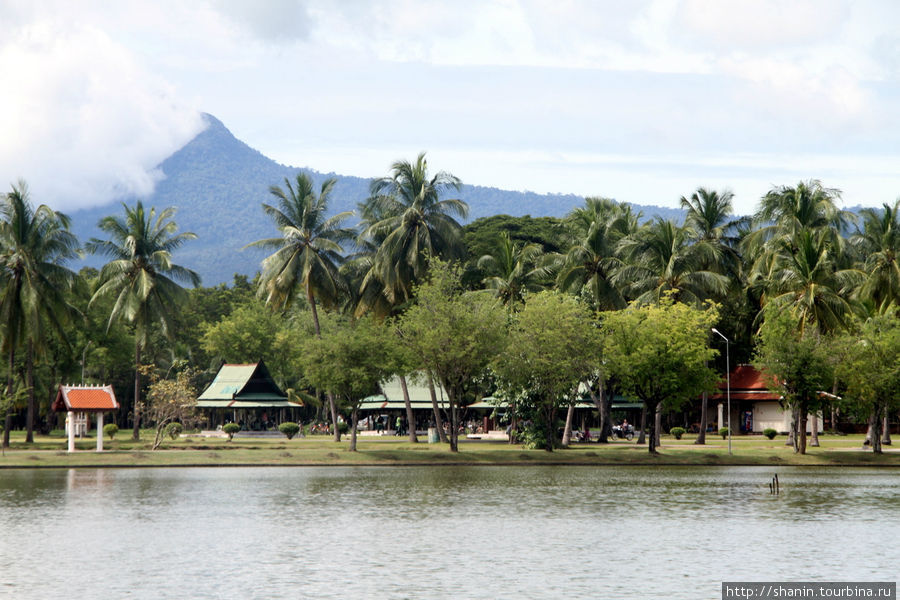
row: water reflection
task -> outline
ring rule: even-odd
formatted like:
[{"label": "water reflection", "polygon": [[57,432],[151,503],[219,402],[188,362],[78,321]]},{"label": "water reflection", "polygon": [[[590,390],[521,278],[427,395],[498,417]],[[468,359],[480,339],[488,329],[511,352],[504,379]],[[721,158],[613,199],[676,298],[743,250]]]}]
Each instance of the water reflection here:
[{"label": "water reflection", "polygon": [[[894,580],[896,571],[894,545],[900,532],[899,478],[894,470],[857,469],[582,467],[324,468],[166,469],[35,471],[0,471],[0,586],[18,599],[65,596],[72,580],[86,581],[83,597],[302,598],[445,598],[449,597],[542,598],[565,596],[667,598],[718,598],[720,580]],[[773,497],[766,484],[778,471],[783,493]],[[99,576],[84,577],[87,560],[105,566]]]}]

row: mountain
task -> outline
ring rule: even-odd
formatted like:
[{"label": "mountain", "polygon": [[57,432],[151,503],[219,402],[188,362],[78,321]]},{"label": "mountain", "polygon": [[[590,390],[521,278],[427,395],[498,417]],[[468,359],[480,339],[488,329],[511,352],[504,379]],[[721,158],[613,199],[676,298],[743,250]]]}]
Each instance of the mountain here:
[{"label": "mountain", "polygon": [[[283,185],[285,177],[293,180],[301,170],[311,176],[317,189],[328,176],[338,178],[331,196],[330,209],[335,213],[353,209],[368,196],[369,179],[325,173],[281,165],[234,137],[221,121],[210,115],[205,115],[208,127],[191,141],[159,165],[164,177],[150,197],[144,199],[145,205],[160,208],[177,207],[175,219],[181,231],[193,231],[198,238],[184,245],[175,258],[177,263],[198,271],[207,286],[231,281],[235,273],[253,275],[259,268],[264,252],[240,249],[252,241],[278,235],[271,222],[261,209],[261,204],[272,200],[268,190],[271,185]],[[466,185],[458,196],[470,206],[470,220],[502,213],[515,216],[562,216],[584,201],[581,196],[508,191],[490,187]],[[95,225],[103,217],[123,213],[119,201],[111,204],[78,211],[72,214],[74,232],[83,242],[92,237],[104,237]],[[683,211],[655,206],[636,206],[648,219],[656,216],[682,220]],[[98,267],[103,261],[95,256],[85,263]],[[133,199],[125,197],[124,202],[131,203]]]}]

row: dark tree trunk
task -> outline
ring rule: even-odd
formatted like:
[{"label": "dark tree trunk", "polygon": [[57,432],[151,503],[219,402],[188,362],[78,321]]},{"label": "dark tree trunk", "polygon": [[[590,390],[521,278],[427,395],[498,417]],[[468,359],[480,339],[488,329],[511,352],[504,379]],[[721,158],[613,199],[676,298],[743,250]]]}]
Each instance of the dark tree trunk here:
[{"label": "dark tree trunk", "polygon": [[662,408],[661,404],[657,404],[655,412],[654,424],[655,434],[655,447],[661,447],[662,412]]},{"label": "dark tree trunk", "polygon": [[552,452],[553,450],[555,440],[556,420],[556,408],[555,403],[551,403],[545,405],[545,446],[545,451]]},{"label": "dark tree trunk", "polygon": [[135,371],[134,394],[133,417],[133,428],[132,439],[136,441],[140,439],[140,422],[141,418],[140,387],[141,349],[141,343],[137,340],[135,348]]},{"label": "dark tree trunk", "polygon": [[437,401],[436,391],[433,378],[430,372],[428,374],[428,380],[429,390],[432,402],[432,406],[435,420],[435,426],[438,432],[439,438],[441,443],[447,443],[448,439],[443,427],[443,420],[441,416],[441,411]]},{"label": "dark tree trunk", "polygon": [[807,445],[807,433],[806,433],[808,418],[807,412],[803,410],[800,415],[799,424],[799,445],[798,452],[802,455],[806,453]]},{"label": "dark tree trunk", "polygon": [[358,419],[358,402],[353,407],[351,415],[351,435],[350,444],[348,450],[352,452],[357,451],[357,441]]},{"label": "dark tree trunk", "polygon": [[407,383],[405,376],[401,375],[399,379],[404,400],[405,405],[408,431],[408,441],[411,443],[417,443],[416,426],[415,419],[409,395]]},{"label": "dark tree trunk", "polygon": [[[13,395],[14,368],[15,364],[15,351],[11,343],[8,358],[8,369],[7,388],[6,392],[8,401],[10,401]],[[5,412],[5,418],[3,434],[2,448],[6,449],[10,447],[10,431],[12,423],[12,416],[11,411],[12,407],[10,405]]]},{"label": "dark tree trunk", "polygon": [[642,408],[640,422],[639,435],[637,443],[642,444],[646,443],[645,431],[647,422],[647,414],[648,408],[646,402]]},{"label": "dark tree trunk", "polygon": [[703,392],[702,396],[701,411],[700,426],[697,438],[693,444],[705,445],[706,432],[708,419],[708,397],[707,392]]},{"label": "dark tree trunk", "polygon": [[[648,449],[651,454],[656,454],[657,428],[657,419],[653,418],[651,421],[650,430],[648,438]],[[641,430],[643,434],[647,413],[652,411],[653,415],[659,415],[659,407],[658,403],[653,403],[645,402],[645,406],[642,412],[642,425]]]},{"label": "dark tree trunk", "polygon": [[[607,386],[602,376],[598,381],[599,389],[600,393],[599,397],[599,404],[598,408],[601,420],[600,427],[599,443],[608,443],[608,438],[611,433],[612,425],[610,413],[611,398],[614,394],[614,389],[612,385]],[[592,396],[594,396],[593,389],[589,386]],[[594,397],[595,404],[597,404],[598,398]]]},{"label": "dark tree trunk", "polygon": [[26,384],[28,388],[28,398],[26,422],[26,443],[31,444],[34,442],[33,436],[36,404],[35,401],[34,378],[33,359],[34,349],[33,340],[29,339],[27,343],[26,360]]},{"label": "dark tree trunk", "polygon": [[450,451],[455,453],[458,452],[458,422],[457,401],[455,395],[455,391],[448,390],[445,385],[445,390],[447,391],[450,416],[450,430],[449,435]]},{"label": "dark tree trunk", "polygon": [[876,408],[871,421],[872,423],[872,429],[871,444],[873,452],[878,454],[882,454],[882,430],[883,418],[880,410]]}]

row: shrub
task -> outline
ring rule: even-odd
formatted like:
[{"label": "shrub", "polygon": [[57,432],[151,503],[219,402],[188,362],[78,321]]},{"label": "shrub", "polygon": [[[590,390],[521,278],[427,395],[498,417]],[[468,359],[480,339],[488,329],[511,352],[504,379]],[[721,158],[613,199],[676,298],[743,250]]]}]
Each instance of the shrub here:
[{"label": "shrub", "polygon": [[177,422],[172,422],[167,425],[165,429],[165,434],[172,440],[177,440],[183,430],[182,424]]},{"label": "shrub", "polygon": [[686,431],[684,428],[680,427],[674,427],[670,430],[670,434],[677,440],[680,440]]},{"label": "shrub", "polygon": [[762,431],[764,436],[771,440],[777,435],[777,431],[775,429],[771,428],[767,428]]},{"label": "shrub", "polygon": [[345,421],[342,421],[338,423],[338,430],[342,435],[348,433],[350,429],[350,425]]},{"label": "shrub", "polygon": [[300,431],[300,427],[297,423],[291,422],[285,422],[278,425],[278,430],[286,436],[290,440]]},{"label": "shrub", "polygon": [[113,440],[115,436],[119,430],[118,426],[114,423],[108,423],[103,428],[103,432],[105,436],[111,440]]},{"label": "shrub", "polygon": [[223,430],[228,436],[228,440],[231,441],[235,433],[239,432],[241,428],[237,423],[229,423],[223,426]]},{"label": "shrub", "polygon": [[729,428],[725,427],[721,428],[720,428],[718,433],[720,434],[723,440],[726,439],[729,433]]}]

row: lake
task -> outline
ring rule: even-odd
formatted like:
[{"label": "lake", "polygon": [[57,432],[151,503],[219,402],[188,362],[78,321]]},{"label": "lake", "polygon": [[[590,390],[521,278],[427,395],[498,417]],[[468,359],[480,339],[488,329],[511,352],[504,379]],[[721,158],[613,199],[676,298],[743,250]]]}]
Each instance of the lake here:
[{"label": "lake", "polygon": [[[0,470],[0,595],[18,599],[77,598],[651,598],[679,599],[720,598],[720,581],[896,581],[900,538],[900,471],[894,469],[710,467],[556,467],[254,468]],[[771,495],[767,484],[775,472],[780,476],[781,494]]]}]

